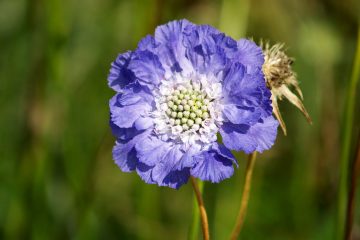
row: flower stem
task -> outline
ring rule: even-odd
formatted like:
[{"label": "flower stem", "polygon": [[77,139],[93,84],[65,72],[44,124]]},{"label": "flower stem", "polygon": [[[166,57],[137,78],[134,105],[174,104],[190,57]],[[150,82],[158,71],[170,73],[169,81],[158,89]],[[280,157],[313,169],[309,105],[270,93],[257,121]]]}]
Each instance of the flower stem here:
[{"label": "flower stem", "polygon": [[200,214],[202,227],[203,237],[204,240],[208,240],[210,239],[209,235],[209,231],[207,215],[206,211],[202,197],[198,184],[196,180],[192,175],[191,177],[191,182],[194,190],[198,205]]},{"label": "flower stem", "polygon": [[352,238],[352,230],[355,212],[355,202],[357,186],[358,179],[360,176],[360,134],[359,134],[357,147],[357,151],[355,159],[352,165],[351,183],[349,195],[348,199],[347,212],[346,220],[345,237],[346,240],[351,240]]},{"label": "flower stem", "polygon": [[[192,213],[193,211],[192,222],[189,231],[188,239],[191,240],[198,240],[198,235],[200,224],[200,220],[199,209],[196,196],[194,194],[193,201],[193,208]],[[197,181],[198,183],[199,190],[201,194],[203,193],[204,183],[203,181]]]},{"label": "flower stem", "polygon": [[249,155],[248,163],[247,164],[245,180],[242,196],[240,208],[237,218],[236,223],[231,235],[231,240],[236,240],[238,237],[241,231],[244,221],[248,204],[249,197],[250,193],[251,185],[252,174],[256,159],[256,152],[254,152]]},{"label": "flower stem", "polygon": [[351,76],[350,83],[348,87],[347,98],[344,123],[344,133],[343,133],[340,164],[340,180],[338,194],[337,224],[337,239],[343,239],[345,236],[345,229],[346,209],[347,199],[349,191],[349,180],[350,154],[351,144],[353,129],[354,116],[354,112],[356,112],[355,105],[356,92],[357,86],[360,76],[360,26],[358,30],[357,49],[355,55],[354,63]]}]

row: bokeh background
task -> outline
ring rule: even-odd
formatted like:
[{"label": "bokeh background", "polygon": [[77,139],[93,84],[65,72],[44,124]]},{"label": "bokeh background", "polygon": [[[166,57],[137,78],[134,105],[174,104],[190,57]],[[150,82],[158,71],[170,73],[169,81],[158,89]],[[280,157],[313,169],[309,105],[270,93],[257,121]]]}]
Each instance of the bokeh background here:
[{"label": "bokeh background", "polygon": [[[185,18],[199,24],[211,24],[235,38],[252,37],[256,41],[267,39],[273,42],[284,42],[288,48],[288,53],[296,59],[294,66],[305,97],[304,102],[313,120],[313,126],[309,125],[299,111],[285,100],[279,104],[288,129],[288,136],[284,136],[280,129],[274,148],[259,156],[255,169],[248,212],[241,239],[335,239],[340,161],[346,103],[355,52],[360,9],[358,0],[255,0],[225,0],[221,1],[191,0],[31,0],[0,0],[0,239],[186,239],[192,216],[193,194],[190,183],[177,190],[144,184],[137,175],[121,172],[112,160],[111,151],[114,141],[108,125],[109,114],[108,101],[114,93],[107,85],[107,76],[110,64],[120,52],[136,48],[137,42],[148,33],[152,34],[156,26],[170,20]],[[205,183],[204,195],[213,239],[228,239],[239,207],[247,156],[238,154],[240,165],[233,177],[218,184]],[[349,157],[353,158],[359,126],[360,105],[358,96],[355,102],[351,144]],[[356,206],[353,239],[360,239],[360,206]]]}]

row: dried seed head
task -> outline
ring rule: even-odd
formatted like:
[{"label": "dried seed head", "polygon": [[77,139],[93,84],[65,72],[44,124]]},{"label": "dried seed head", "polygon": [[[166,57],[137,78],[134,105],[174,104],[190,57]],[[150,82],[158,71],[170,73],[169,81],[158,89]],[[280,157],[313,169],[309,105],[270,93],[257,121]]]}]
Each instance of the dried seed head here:
[{"label": "dried seed head", "polygon": [[[303,113],[307,120],[311,125],[312,121],[302,102],[303,96],[297,80],[296,75],[292,70],[291,66],[294,60],[286,55],[284,51],[284,44],[276,44],[270,47],[269,42],[265,43],[265,44],[261,42],[261,46],[263,50],[264,54],[263,74],[264,72],[267,87],[271,90],[272,95],[272,99],[273,109],[274,114],[280,123],[282,130],[286,136],[286,127],[281,115],[278,105],[277,100],[282,100],[283,97],[285,97]],[[293,87],[298,95],[295,94],[288,88]]]}]

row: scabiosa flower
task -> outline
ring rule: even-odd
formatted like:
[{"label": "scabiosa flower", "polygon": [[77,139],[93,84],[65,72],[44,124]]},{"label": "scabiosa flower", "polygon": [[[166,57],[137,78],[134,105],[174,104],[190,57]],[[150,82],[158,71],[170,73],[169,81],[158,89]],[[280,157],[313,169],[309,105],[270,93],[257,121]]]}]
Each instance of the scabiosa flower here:
[{"label": "scabiosa flower", "polygon": [[[265,44],[261,43],[264,53],[264,59],[263,70],[265,77],[267,87],[271,90],[272,96],[271,96],[274,114],[280,123],[282,130],[286,136],[286,126],[282,118],[278,105],[277,100],[282,100],[283,97],[285,97],[303,113],[307,120],[310,124],[312,123],[311,119],[302,102],[303,98],[303,95],[297,81],[296,76],[291,67],[293,59],[288,57],[283,50],[285,44],[276,44],[270,47],[269,43]],[[299,97],[295,94],[288,88],[293,87],[299,96]]]},{"label": "scabiosa flower", "polygon": [[[260,47],[248,40],[236,41],[208,25],[196,25],[186,20],[170,22],[157,28],[153,37],[149,35],[140,41],[136,50],[120,54],[112,64],[108,80],[109,86],[117,92],[110,102],[110,123],[113,133],[117,139],[113,151],[113,158],[122,171],[127,172],[135,171],[147,183],[178,188],[187,181],[190,175],[212,182],[218,182],[232,175],[236,161],[230,150],[243,151],[247,153],[254,151],[262,152],[272,146],[276,138],[278,123],[272,116],[270,92],[266,87],[262,71],[263,55]],[[217,142],[217,133],[221,135],[223,144]]]}]

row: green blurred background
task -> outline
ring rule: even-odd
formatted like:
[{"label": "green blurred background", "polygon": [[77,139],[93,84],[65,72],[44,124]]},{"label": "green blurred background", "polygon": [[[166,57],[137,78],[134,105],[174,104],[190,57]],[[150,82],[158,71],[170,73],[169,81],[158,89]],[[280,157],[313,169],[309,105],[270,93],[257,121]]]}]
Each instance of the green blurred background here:
[{"label": "green blurred background", "polygon": [[[288,129],[287,138],[280,130],[274,148],[259,156],[255,170],[248,212],[241,239],[333,239],[335,232],[341,146],[344,124],[344,110],[356,45],[356,36],[360,9],[358,0],[258,0],[254,1],[242,0],[207,1],[203,0],[125,0],[121,1],[113,0],[0,0],[0,239],[186,239],[192,215],[192,191],[190,183],[177,190],[144,184],[136,174],[122,173],[112,160],[111,151],[114,141],[108,125],[109,112],[108,101],[114,93],[107,85],[107,76],[110,64],[120,52],[133,49],[141,38],[154,31],[155,27],[170,20],[185,18],[199,24],[211,24],[235,38],[248,37],[286,43],[289,54],[297,59],[294,66],[304,94],[304,103],[313,119],[313,126],[309,125],[299,111],[285,100],[279,104]],[[205,184],[204,195],[213,239],[228,239],[239,207],[247,156],[239,154],[240,165],[233,177],[218,184]],[[357,207],[353,232],[354,239],[360,239],[360,206]],[[360,103],[356,100],[353,139],[359,131]],[[351,140],[351,156],[353,156],[355,140]]]}]

